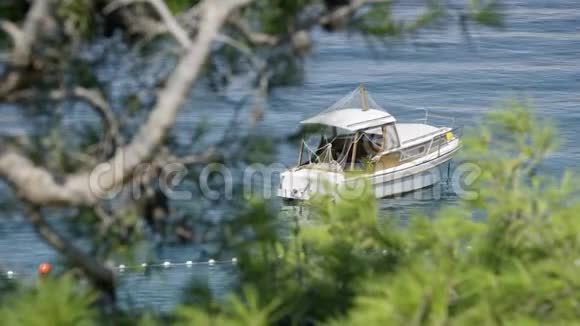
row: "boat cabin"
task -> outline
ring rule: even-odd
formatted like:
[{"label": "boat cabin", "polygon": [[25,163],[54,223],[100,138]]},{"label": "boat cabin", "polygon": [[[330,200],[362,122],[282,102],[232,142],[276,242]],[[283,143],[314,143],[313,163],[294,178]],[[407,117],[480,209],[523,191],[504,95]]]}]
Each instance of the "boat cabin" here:
[{"label": "boat cabin", "polygon": [[[377,105],[366,93],[365,86],[361,86],[347,97],[347,101],[343,99],[328,110],[301,122],[304,125],[316,125],[321,126],[322,133],[315,148],[309,147],[303,139],[301,143],[298,163],[298,167],[338,171],[353,170],[376,171],[395,167],[439,150],[441,146],[455,138],[450,128],[439,128],[425,124],[417,123],[397,123],[396,119]],[[356,107],[348,107],[359,101],[360,105]],[[356,93],[360,95],[356,100]]]},{"label": "boat cabin", "polygon": [[[377,198],[381,198],[412,191],[433,185],[440,180],[439,166],[449,161],[459,148],[460,141],[453,133],[450,127],[437,127],[427,124],[428,116],[420,123],[401,123],[377,104],[367,93],[362,85],[321,113],[300,123],[309,127],[303,129],[322,131],[310,142],[302,140],[297,165],[281,173],[278,195],[283,198],[291,200],[306,200],[317,194],[332,194],[344,186],[352,187],[360,180],[368,180]],[[363,173],[345,173],[350,171],[358,171]]]}]

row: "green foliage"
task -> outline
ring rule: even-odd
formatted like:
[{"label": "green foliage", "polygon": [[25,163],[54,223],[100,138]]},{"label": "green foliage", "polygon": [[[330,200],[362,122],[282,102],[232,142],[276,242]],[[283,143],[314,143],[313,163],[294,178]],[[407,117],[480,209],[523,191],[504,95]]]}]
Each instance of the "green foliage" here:
[{"label": "green foliage", "polygon": [[22,19],[25,15],[28,9],[28,5],[25,1],[15,0],[5,0],[0,3],[0,16],[2,19],[13,20],[18,20]]},{"label": "green foliage", "polygon": [[19,285],[12,280],[11,280],[4,277],[0,277],[0,306],[6,299],[11,297],[12,294],[17,290],[18,286]]},{"label": "green foliage", "polygon": [[374,36],[401,36],[404,30],[404,23],[402,22],[395,21],[392,15],[391,4],[386,2],[385,4],[378,6],[372,10],[370,10],[359,17],[353,25],[357,29],[366,34]]},{"label": "green foliage", "polygon": [[95,8],[94,6],[95,2],[90,0],[62,0],[58,9],[58,15],[64,20],[66,27],[71,34],[76,33],[83,35],[88,35],[94,23],[93,21]]},{"label": "green foliage", "polygon": [[175,14],[183,12],[183,11],[188,9],[199,3],[199,0],[167,0],[165,1],[170,10]]},{"label": "green foliage", "polygon": [[[284,320],[301,323],[308,320],[317,321],[342,312],[350,306],[359,281],[376,272],[391,269],[396,263],[400,249],[394,228],[379,225],[376,218],[377,214],[376,205],[373,195],[368,191],[363,193],[359,200],[347,200],[335,202],[329,197],[318,197],[309,204],[310,212],[317,219],[316,223],[305,225],[295,220],[286,237],[278,235],[280,230],[273,214],[262,205],[256,204],[244,215],[253,236],[245,246],[237,247],[242,251],[239,255],[242,274],[242,282],[256,288],[266,301],[279,300],[284,308]],[[345,198],[356,196],[349,190],[344,190],[341,195]]]},{"label": "green foliage", "polygon": [[[351,25],[353,29],[369,36],[378,37],[401,37],[415,34],[426,27],[431,25],[444,23],[449,20],[451,14],[449,5],[442,1],[433,0],[425,1],[423,12],[411,19],[407,20],[398,20],[394,17],[392,7],[393,3],[389,2],[379,4],[366,11],[357,17]],[[479,25],[497,28],[503,27],[504,22],[500,2],[492,0],[490,1],[472,0],[468,3],[467,13],[464,17]]]},{"label": "green foliage", "polygon": [[496,0],[470,0],[470,16],[472,20],[481,25],[498,28],[504,27],[504,21],[500,2]]},{"label": "green foliage", "polygon": [[[528,105],[514,102],[507,109],[492,113],[484,126],[465,142],[464,156],[484,171],[476,183],[477,199],[441,211],[433,220],[417,216],[408,227],[403,227],[391,220],[378,220],[378,207],[368,188],[342,189],[339,200],[329,197],[317,197],[304,206],[313,219],[305,221],[298,215],[284,222],[267,203],[251,201],[235,221],[237,233],[231,232],[239,259],[240,287],[226,302],[209,301],[180,306],[174,314],[164,319],[149,314],[141,319],[142,324],[152,325],[173,322],[179,325],[251,325],[328,323],[336,325],[433,324],[571,324],[580,319],[580,279],[579,275],[580,225],[576,216],[580,203],[575,198],[577,191],[575,181],[568,173],[559,182],[537,172],[543,161],[555,148],[554,129],[536,118]],[[79,325],[97,323],[98,313],[94,307],[95,297],[82,289],[71,277],[56,280],[44,279],[34,289],[15,291],[13,283],[0,283],[0,292],[17,296],[2,296],[0,304],[0,325]],[[356,14],[348,27],[364,34],[377,37],[406,35],[448,17],[447,8],[438,1],[426,1],[425,11],[410,21],[397,20],[393,15],[391,3],[368,6]],[[280,36],[286,43],[298,27],[309,31],[313,26],[300,21],[318,0],[260,0],[240,13],[256,31]],[[82,209],[74,220],[78,225],[90,224],[74,230],[86,239],[99,240],[106,235],[107,241],[95,254],[101,256],[130,255],[132,245],[139,244],[141,233],[124,233],[139,222],[134,210],[125,211],[121,220],[104,234],[96,228],[98,219],[92,210]],[[32,145],[36,162],[59,172],[75,171],[79,168],[62,133],[52,131]],[[95,6],[101,2],[64,0],[59,3],[58,15],[68,36],[86,36],[102,18]],[[255,53],[272,64],[272,73],[283,83],[290,83],[303,65],[287,44],[270,52],[260,49]],[[503,22],[498,1],[471,0],[463,18],[485,26],[502,27]],[[241,161],[267,163],[272,160],[275,144],[253,135],[246,137]],[[69,67],[71,76],[78,85],[101,88],[94,64],[75,59]],[[227,47],[216,50],[210,58],[216,70],[225,62],[231,62],[228,73],[242,73],[238,52]],[[18,22],[22,20],[28,5],[25,1],[10,1],[0,4],[0,17]],[[123,96],[125,109],[134,117],[144,105],[136,95]],[[167,0],[167,5],[175,14],[196,5],[197,0]],[[98,141],[95,131],[86,130],[77,145],[86,148]],[[483,222],[472,221],[473,213],[486,217]],[[201,129],[193,138],[196,143],[205,132]]]},{"label": "green foliage", "polygon": [[279,302],[275,300],[266,303],[261,300],[255,289],[247,287],[243,291],[241,297],[235,296],[230,297],[227,303],[227,308],[222,312],[218,314],[213,314],[197,309],[189,307],[182,307],[177,310],[177,321],[176,325],[224,325],[222,326],[246,325],[265,326],[270,325],[278,319],[276,311],[279,307]]},{"label": "green foliage", "polygon": [[95,296],[79,287],[78,281],[70,277],[63,277],[57,280],[51,279],[44,279],[40,280],[37,287],[31,290],[27,290],[20,293],[15,297],[10,300],[6,300],[5,304],[0,308],[0,324],[5,325],[12,325],[16,326],[21,325],[33,326],[56,325],[95,325],[97,316],[96,311],[92,306],[95,301]]},{"label": "green foliage", "polygon": [[[400,231],[404,250],[407,254],[394,273],[388,273],[366,280],[347,319],[335,319],[331,324],[427,324],[568,324],[576,322],[580,316],[576,308],[580,301],[577,290],[580,283],[576,255],[580,241],[578,237],[580,225],[574,213],[579,207],[574,198],[576,191],[569,176],[557,183],[536,175],[534,171],[553,148],[553,129],[538,120],[526,105],[512,102],[509,110],[498,111],[491,114],[486,125],[467,141],[465,155],[479,163],[484,172],[478,181],[479,199],[441,212],[435,220],[418,219],[407,229]],[[470,218],[472,210],[487,217],[484,223],[473,222]]]},{"label": "green foliage", "polygon": [[[328,197],[316,197],[306,205],[313,221],[288,221],[285,230],[266,205],[254,202],[243,215],[243,224],[250,228],[252,236],[245,246],[240,246],[241,283],[255,287],[265,302],[277,299],[282,309],[279,321],[299,324],[326,323],[333,325],[400,325],[527,324],[571,324],[580,318],[577,307],[580,302],[577,252],[580,248],[580,225],[574,213],[580,208],[574,196],[577,192],[568,174],[559,182],[537,175],[536,168],[554,148],[553,130],[548,123],[538,120],[526,104],[511,102],[507,109],[491,113],[485,124],[466,140],[465,155],[479,165],[484,172],[476,184],[479,198],[441,211],[434,219],[417,216],[408,227],[398,226],[390,221],[378,221],[376,204],[371,192],[357,192],[353,189],[343,190],[338,201]],[[485,217],[485,221],[478,222],[471,219],[474,212]]]},{"label": "green foliage", "polygon": [[270,34],[282,34],[288,32],[290,28],[294,25],[298,16],[307,6],[316,2],[315,0],[261,0],[256,2],[255,6],[256,8],[255,13],[263,31]]},{"label": "green foliage", "polygon": [[[213,301],[180,306],[169,319],[177,325],[253,325],[326,323],[332,325],[414,325],[517,324],[532,325],[555,324],[570,325],[580,320],[580,259],[580,223],[576,217],[580,204],[576,199],[577,187],[568,173],[559,181],[537,174],[537,168],[554,148],[553,130],[548,123],[538,120],[526,104],[511,102],[507,109],[490,114],[485,124],[466,139],[464,155],[479,165],[483,172],[476,185],[479,199],[441,210],[434,219],[418,216],[407,226],[398,225],[395,221],[377,219],[378,209],[372,192],[356,188],[340,190],[339,198],[324,196],[314,197],[305,207],[312,219],[308,222],[293,214],[290,220],[281,220],[268,203],[252,200],[234,222],[245,240],[235,242],[239,257],[240,289],[224,302]],[[93,297],[75,290],[71,280],[66,278],[58,282],[46,280],[37,289],[5,303],[0,312],[1,324],[41,324],[91,323],[96,316],[90,307]],[[151,325],[168,323],[148,314],[141,322]],[[473,213],[484,216],[485,221],[474,221]]]},{"label": "green foliage", "polygon": [[244,162],[253,163],[263,163],[265,164],[272,163],[274,159],[275,150],[275,146],[274,142],[270,139],[258,136],[259,135],[250,135],[246,137],[243,143],[243,148],[240,159]]}]

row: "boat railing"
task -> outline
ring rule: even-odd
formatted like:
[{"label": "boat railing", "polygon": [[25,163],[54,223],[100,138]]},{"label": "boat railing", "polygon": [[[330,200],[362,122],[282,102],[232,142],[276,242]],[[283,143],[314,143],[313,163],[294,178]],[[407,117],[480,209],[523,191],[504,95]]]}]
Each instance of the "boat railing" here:
[{"label": "boat railing", "polygon": [[424,124],[427,124],[435,126],[444,126],[453,128],[455,125],[456,120],[455,117],[450,117],[445,115],[433,113],[432,113],[428,108],[422,107],[418,109],[420,109],[424,111],[424,117],[419,119],[419,120],[423,121]]},{"label": "boat railing", "polygon": [[[437,157],[441,157],[441,147],[448,144],[450,142],[460,138],[462,136],[463,132],[463,128],[461,127],[457,127],[453,128],[448,132],[445,135],[447,141],[445,142],[439,142],[437,145],[437,153],[438,153]],[[431,144],[432,144],[435,138],[431,140]],[[451,135],[450,139],[447,135]]]},{"label": "boat railing", "polygon": [[[462,127],[456,127],[450,129],[440,135],[432,137],[428,143],[423,150],[417,152],[417,153],[410,154],[402,149],[402,154],[400,160],[403,161],[413,160],[418,158],[432,153],[437,152],[437,157],[441,157],[441,148],[446,145],[450,142],[454,140],[459,139],[462,133]],[[442,132],[439,129],[438,132]]]},{"label": "boat railing", "polygon": [[455,127],[456,120],[455,117],[451,117],[444,115],[430,112],[429,108],[423,107],[417,107],[412,109],[424,112],[423,117],[417,118],[408,119],[408,121],[421,122],[422,124],[426,124],[438,127],[451,127],[451,128]]},{"label": "boat railing", "polygon": [[402,142],[401,141],[401,145],[405,145],[408,147],[410,143],[415,143],[418,141],[416,140],[421,140],[433,135],[440,133],[447,128],[440,128],[436,130],[426,134],[423,134],[417,137],[406,140]]}]

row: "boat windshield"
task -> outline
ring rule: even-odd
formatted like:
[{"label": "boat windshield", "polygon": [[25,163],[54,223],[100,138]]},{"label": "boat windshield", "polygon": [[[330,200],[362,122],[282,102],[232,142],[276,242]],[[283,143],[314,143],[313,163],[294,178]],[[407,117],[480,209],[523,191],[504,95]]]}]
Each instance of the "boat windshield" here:
[{"label": "boat windshield", "polygon": [[[343,170],[348,167],[362,167],[366,162],[370,162],[372,158],[382,151],[384,145],[382,128],[378,128],[378,132],[372,129],[365,131],[352,133],[346,132],[341,133],[334,128],[330,133],[325,133],[304,143],[304,149],[307,156],[305,160],[301,160],[300,165],[314,164],[320,166]],[[387,141],[388,146],[398,146],[398,138],[392,141]]]}]

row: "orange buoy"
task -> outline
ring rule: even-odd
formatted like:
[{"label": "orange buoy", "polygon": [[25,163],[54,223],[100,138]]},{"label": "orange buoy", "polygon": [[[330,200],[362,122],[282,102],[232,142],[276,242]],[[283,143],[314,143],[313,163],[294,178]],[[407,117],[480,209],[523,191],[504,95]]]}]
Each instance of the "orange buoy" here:
[{"label": "orange buoy", "polygon": [[41,265],[40,263],[38,270],[40,275],[44,276],[48,275],[51,271],[52,267],[49,263],[42,263]]}]

